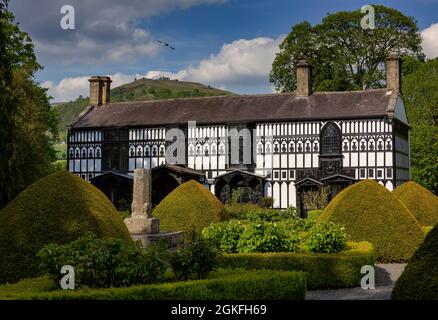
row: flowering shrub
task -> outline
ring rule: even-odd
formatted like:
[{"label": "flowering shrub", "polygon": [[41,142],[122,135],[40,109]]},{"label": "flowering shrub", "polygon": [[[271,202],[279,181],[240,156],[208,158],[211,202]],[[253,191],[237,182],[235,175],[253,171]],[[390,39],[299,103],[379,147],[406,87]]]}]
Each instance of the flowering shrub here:
[{"label": "flowering shrub", "polygon": [[307,236],[305,244],[306,249],[311,252],[324,253],[334,253],[342,251],[346,246],[347,235],[345,231],[344,227],[335,224],[331,222],[326,223],[322,223],[314,225],[310,230]]}]

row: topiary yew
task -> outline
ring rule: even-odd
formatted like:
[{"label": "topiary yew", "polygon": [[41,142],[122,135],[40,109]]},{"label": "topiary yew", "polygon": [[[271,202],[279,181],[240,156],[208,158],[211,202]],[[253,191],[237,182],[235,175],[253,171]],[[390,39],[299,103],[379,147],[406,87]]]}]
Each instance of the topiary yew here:
[{"label": "topiary yew", "polygon": [[393,193],[412,213],[418,221],[420,225],[425,226],[435,226],[438,222],[438,198],[431,192],[427,189],[416,183],[411,181],[403,184],[395,189]]},{"label": "topiary yew", "polygon": [[317,219],[317,223],[328,221],[343,225],[353,241],[370,241],[375,247],[377,260],[388,262],[399,262],[408,260],[423,241],[425,236],[420,226],[410,211],[390,192],[386,188],[371,180],[364,180],[349,187],[340,192],[328,205]]},{"label": "topiary yew", "polygon": [[226,214],[222,203],[206,188],[194,180],[190,180],[174,190],[165,198],[161,202],[153,211],[153,216],[160,218],[160,228],[164,231],[183,231],[188,232],[194,229],[199,232],[204,228],[215,222],[219,222],[225,220]]},{"label": "topiary yew", "polygon": [[124,240],[126,243],[133,244],[128,231],[113,205],[102,192],[76,175],[66,172],[58,172],[42,179],[27,188],[12,201],[0,214],[0,283],[15,282],[23,278],[33,277],[37,275],[39,271],[38,260],[35,255],[41,248],[48,244],[66,244],[88,233],[94,234],[100,238],[116,238]]},{"label": "topiary yew", "polygon": [[438,224],[428,234],[424,242],[415,253],[398,280],[392,292],[392,299],[399,300],[438,300]]}]

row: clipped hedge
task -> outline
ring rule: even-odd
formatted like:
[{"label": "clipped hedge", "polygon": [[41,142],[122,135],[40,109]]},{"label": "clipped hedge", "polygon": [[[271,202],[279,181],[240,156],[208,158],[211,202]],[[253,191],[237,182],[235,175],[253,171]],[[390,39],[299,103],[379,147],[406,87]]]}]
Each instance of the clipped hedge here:
[{"label": "clipped hedge", "polygon": [[341,191],[328,205],[317,219],[317,223],[330,221],[344,226],[352,241],[369,241],[375,246],[376,260],[384,262],[400,262],[407,261],[424,240],[425,234],[411,212],[390,192],[384,187],[372,180],[365,180],[356,183]]},{"label": "clipped hedge", "polygon": [[[219,272],[211,279],[201,280],[137,286],[125,288],[114,288],[94,290],[86,290],[68,291],[60,290],[44,292],[30,292],[20,284],[16,284],[21,287],[17,289],[12,286],[6,286],[0,287],[0,300],[9,299],[20,300],[24,299],[43,300],[158,300],[304,300],[306,292],[306,276],[303,272],[268,271],[249,271],[237,270]],[[38,283],[32,287],[51,288],[47,277],[31,280]],[[30,281],[26,283],[31,286]]]},{"label": "clipped hedge", "polygon": [[396,283],[392,293],[392,299],[397,300],[438,300],[438,224],[428,234],[424,242],[415,253],[407,265],[404,271]]},{"label": "clipped hedge", "polygon": [[435,226],[438,222],[438,197],[431,192],[429,190],[414,182],[410,181],[403,184],[395,189],[393,193],[412,213],[418,221],[420,225],[425,226]]},{"label": "clipped hedge", "polygon": [[374,265],[374,253],[373,246],[367,242],[348,242],[346,250],[335,254],[313,253],[262,253],[240,254],[225,254],[220,257],[219,266],[223,268],[244,268],[249,270],[270,269],[288,271],[301,271],[306,272],[307,282],[308,289],[336,288],[340,288],[356,286],[360,284],[360,280],[363,276],[360,272],[363,265]]},{"label": "clipped hedge", "polygon": [[52,243],[59,244],[66,244],[88,233],[92,233],[101,238],[114,238],[121,239],[127,243],[133,245],[128,231],[113,205],[102,192],[76,175],[66,172],[57,172],[42,179],[30,186],[17,196],[0,214],[0,283],[8,282],[12,283],[24,278],[34,277],[39,273],[38,260],[35,254],[44,246]]},{"label": "clipped hedge", "polygon": [[219,222],[225,220],[226,213],[222,204],[209,190],[194,180],[191,180],[181,185],[170,193],[167,197],[163,199],[159,205],[154,209],[153,214],[155,217],[160,218],[160,229],[164,231],[183,231],[188,232],[194,229],[199,232],[204,228],[214,222]]}]

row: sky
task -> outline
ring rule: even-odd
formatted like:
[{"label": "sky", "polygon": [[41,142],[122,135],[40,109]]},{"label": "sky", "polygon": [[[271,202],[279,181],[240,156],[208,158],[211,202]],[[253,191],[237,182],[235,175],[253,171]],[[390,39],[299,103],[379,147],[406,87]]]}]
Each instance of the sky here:
[{"label": "sky", "polygon": [[[198,82],[242,94],[269,93],[274,90],[268,79],[272,64],[279,45],[293,25],[306,20],[313,24],[319,23],[326,14],[346,10],[356,10],[370,3],[354,0],[215,0],[10,0],[10,9],[15,15],[23,30],[29,33],[34,42],[37,59],[45,68],[36,75],[37,82],[48,89],[55,102],[75,100],[79,95],[88,96],[89,92],[88,78],[93,75],[107,75],[113,78],[113,87],[133,81],[137,77],[155,78],[163,75],[175,79]],[[423,49],[428,58],[438,57],[438,0],[390,0],[373,3],[389,6],[399,10],[406,15],[415,17],[423,37]],[[75,30],[64,30],[61,26],[61,21],[66,14],[61,14],[61,7],[71,5],[74,9]],[[158,40],[169,43],[175,50],[160,44]]]}]

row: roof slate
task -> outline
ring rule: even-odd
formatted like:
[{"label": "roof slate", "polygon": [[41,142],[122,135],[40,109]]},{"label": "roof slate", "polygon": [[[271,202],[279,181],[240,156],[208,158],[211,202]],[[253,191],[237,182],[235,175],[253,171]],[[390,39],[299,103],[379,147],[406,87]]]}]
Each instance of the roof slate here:
[{"label": "roof slate", "polygon": [[98,107],[93,105],[72,124],[72,128],[83,128],[149,126],[183,125],[190,121],[195,121],[199,124],[215,124],[239,122],[301,121],[313,119],[333,119],[375,117],[384,117],[392,106],[395,94],[385,89],[342,92],[317,92],[308,97],[296,97],[294,93],[288,93],[261,95],[206,97],[200,98],[112,103]]}]

